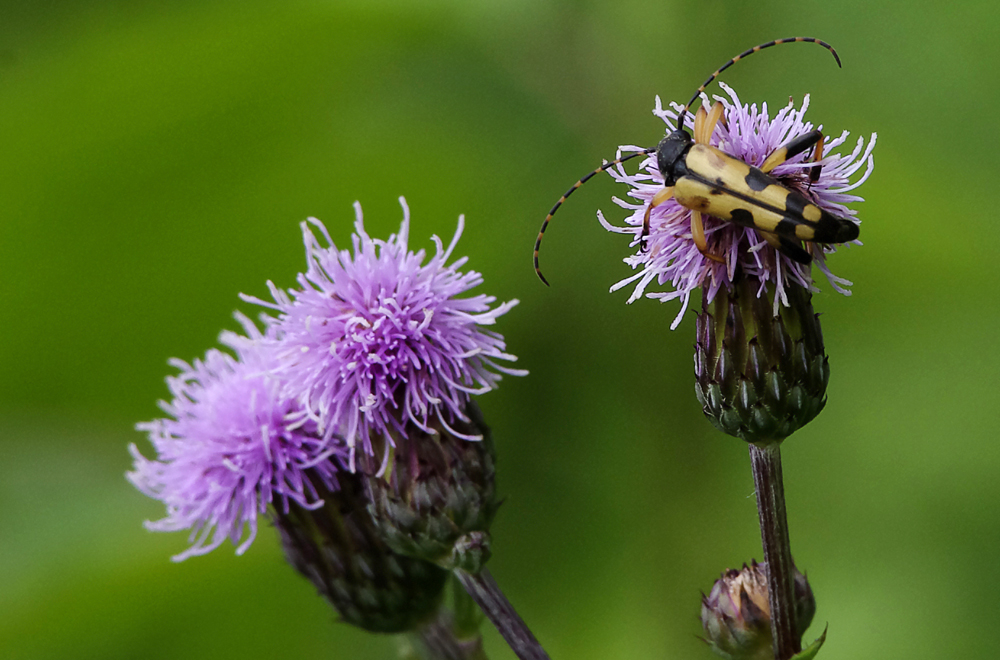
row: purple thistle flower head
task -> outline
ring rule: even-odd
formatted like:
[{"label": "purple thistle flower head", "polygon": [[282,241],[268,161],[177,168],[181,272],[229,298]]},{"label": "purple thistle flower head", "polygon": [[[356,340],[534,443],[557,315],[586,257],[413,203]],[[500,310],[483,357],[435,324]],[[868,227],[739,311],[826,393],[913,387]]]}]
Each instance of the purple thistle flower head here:
[{"label": "purple thistle flower head", "polygon": [[[438,237],[432,237],[437,252],[428,260],[424,251],[411,252],[408,247],[409,209],[402,197],[403,219],[399,232],[387,240],[373,239],[365,232],[360,204],[355,203],[356,218],[353,251],[337,249],[322,222],[312,218],[302,224],[308,268],[296,278],[300,287],[284,292],[268,282],[274,303],[247,296],[243,299],[274,309],[278,317],[264,317],[275,333],[271,346],[287,391],[299,397],[306,417],[318,424],[325,437],[341,434],[350,446],[352,466],[358,442],[368,455],[374,455],[373,438],[382,436],[392,443],[392,433],[405,434],[409,425],[432,435],[435,419],[457,436],[476,441],[481,436],[465,436],[452,429],[453,420],[468,421],[464,411],[470,395],[494,390],[503,373],[520,376],[527,372],[502,366],[499,362],[517,360],[506,352],[502,335],[484,329],[519,302],[515,299],[492,307],[497,298],[483,294],[459,298],[484,280],[478,272],[458,270],[468,261],[464,257],[448,264],[464,226],[464,216],[459,217],[458,228],[447,249]],[[321,244],[313,230],[318,230],[326,244]]]},{"label": "purple thistle flower head", "polygon": [[[779,304],[788,304],[785,288],[790,282],[815,292],[810,266],[797,263],[768,244],[756,230],[706,215],[702,215],[709,252],[724,257],[725,263],[713,261],[700,252],[691,235],[691,211],[672,199],[652,209],[647,247],[624,260],[638,272],[612,286],[611,292],[635,283],[629,304],[644,295],[664,302],[680,298],[681,309],[671,326],[672,330],[680,323],[694,290],[704,286],[710,302],[721,287],[730,285],[738,272],[759,282],[759,296],[769,284],[775,288],[775,314]],[[803,119],[809,103],[808,94],[798,110],[791,101],[771,118],[766,105],[744,105],[730,87],[719,83],[729,97],[715,96],[723,104],[725,121],[717,125],[710,144],[758,168],[773,151],[790,140],[813,130],[813,125]],[[848,155],[834,152],[848,140],[846,132],[826,142],[820,179],[809,185],[807,153],[800,154],[775,167],[770,174],[832,214],[853,219],[857,212],[845,204],[864,200],[851,192],[870,176],[873,166],[872,152],[877,137],[874,133],[866,145],[861,137]],[[614,198],[616,204],[633,212],[621,227],[610,224],[599,211],[599,220],[608,231],[634,235],[631,245],[639,247],[644,215],[654,195],[664,187],[654,154],[645,160],[636,174],[629,175],[622,164],[608,170],[613,178],[632,187],[628,194],[636,203]],[[836,250],[836,246],[805,243],[815,262],[835,290],[847,296],[851,282],[833,275],[826,266],[826,256]],[[671,132],[683,106],[672,102],[671,109],[664,109],[658,96],[653,113],[665,122]],[[653,283],[670,286],[668,291],[646,293],[646,289]],[[643,151],[640,147],[622,146],[618,154]],[[688,113],[684,125],[691,131],[694,119]],[[864,167],[860,176],[850,181]]]},{"label": "purple thistle flower head", "polygon": [[173,400],[159,403],[168,417],[136,425],[138,430],[147,432],[158,458],[146,459],[133,444],[129,447],[136,463],[127,477],[142,493],[165,502],[167,517],[145,524],[152,531],[175,531],[191,528],[191,547],[173,558],[176,562],[211,551],[228,538],[242,555],[256,537],[257,519],[272,503],[287,513],[290,501],[309,509],[323,505],[310,479],[318,479],[327,490],[337,489],[336,473],[347,452],[342,443],[321,439],[314,425],[296,415],[298,403],[283,392],[282,384],[269,374],[273,370],[261,348],[264,338],[251,321],[237,314],[247,333],[246,337],[225,331],[219,341],[235,351],[238,358],[218,350],[209,350],[204,358],[191,364],[175,359],[169,362],[181,372],[167,381]]}]

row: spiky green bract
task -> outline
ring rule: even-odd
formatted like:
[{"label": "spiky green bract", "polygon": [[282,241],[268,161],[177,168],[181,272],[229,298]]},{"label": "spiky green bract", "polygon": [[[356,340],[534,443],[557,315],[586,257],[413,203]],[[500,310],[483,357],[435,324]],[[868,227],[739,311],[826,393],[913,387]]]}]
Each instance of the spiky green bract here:
[{"label": "spiky green bract", "polygon": [[[452,430],[443,424],[436,424],[436,434],[428,434],[416,428],[409,429],[406,436],[397,438],[390,466],[384,473],[369,476],[369,511],[388,545],[398,553],[432,562],[448,569],[459,568],[473,573],[478,572],[491,555],[489,528],[498,507],[495,485],[495,452],[490,433],[476,404],[471,399],[463,411],[469,421],[458,421]],[[481,436],[483,440],[467,440],[472,436]]]},{"label": "spiky green bract", "polygon": [[704,289],[702,311],[698,316],[695,349],[696,394],[706,416],[721,431],[749,442],[764,445],[782,440],[817,416],[825,405],[829,368],[818,317],[813,311],[810,292],[796,283],[787,283],[784,289],[785,300],[775,301],[775,288],[769,284],[761,291],[759,282],[737,275],[732,284],[721,289],[710,302]]},{"label": "spiky green bract", "polygon": [[825,628],[822,635],[801,652],[792,657],[791,660],[813,660],[825,642],[827,633]]},{"label": "spiky green bract", "polygon": [[[729,660],[774,660],[768,593],[768,564],[752,562],[750,566],[744,565],[742,570],[729,569],[715,583],[709,595],[702,598],[701,620],[706,634],[705,640],[718,655]],[[795,611],[797,636],[801,637],[811,622],[816,608],[814,596],[805,576],[796,570],[794,576]]]},{"label": "spiky green bract", "polygon": [[315,586],[339,613],[343,621],[371,632],[394,633],[410,631],[431,619],[438,611],[448,575],[446,571],[428,562],[394,553],[382,540],[365,507],[363,475],[345,473],[340,479],[340,491],[322,492],[323,506],[312,510],[293,504],[287,513],[280,510],[275,511],[275,521],[287,560]]}]

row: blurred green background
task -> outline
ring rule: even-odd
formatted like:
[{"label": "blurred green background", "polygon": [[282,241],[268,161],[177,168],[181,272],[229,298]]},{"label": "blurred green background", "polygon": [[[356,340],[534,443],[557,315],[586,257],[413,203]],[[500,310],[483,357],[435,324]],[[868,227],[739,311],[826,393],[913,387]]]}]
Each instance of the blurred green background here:
[{"label": "blurred green background", "polygon": [[[185,534],[150,534],[140,524],[164,511],[125,482],[129,441],[150,450],[133,423],[158,416],[168,358],[200,356],[232,322],[238,292],[265,296],[267,279],[289,287],[304,264],[298,222],[310,215],[322,218],[339,244],[349,241],[353,200],[362,201],[371,234],[384,237],[398,227],[400,194],[412,206],[412,245],[430,248],[429,235],[451,236],[459,213],[468,215],[460,250],[486,278],[485,292],[522,301],[498,326],[530,375],[480,399],[498,442],[504,505],[495,526],[494,574],[555,659],[713,658],[698,638],[699,598],[722,570],[761,555],[745,446],[711,429],[692,394],[693,317],[669,332],[677,307],[606,292],[629,272],[626,240],[601,230],[594,210],[623,217],[609,199],[625,190],[600,177],[571,199],[549,231],[543,262],[553,288],[540,285],[529,264],[539,222],[558,195],[622,144],[655,145],[664,127],[650,112],[655,94],[682,101],[726,57],[771,38],[811,34],[834,43],[845,62],[840,71],[819,48],[801,44],[770,50],[724,74],[745,100],[779,105],[812,92],[808,118],[834,133],[879,134],[875,174],[862,190],[863,248],[844,250],[831,261],[835,272],[856,282],[853,297],[817,294],[833,372],[827,409],[784,447],[793,551],[816,591],[819,611],[807,640],[831,626],[823,658],[995,658],[996,583],[1000,577],[1000,449],[998,445],[998,264],[1000,19],[995,3],[562,1],[142,2],[48,0],[0,5],[0,652],[2,659],[390,658],[396,643],[335,624],[332,610],[282,560],[274,535],[265,529],[245,557],[228,547],[177,565],[168,558],[185,547]],[[490,628],[486,644],[493,660],[514,657]]]}]

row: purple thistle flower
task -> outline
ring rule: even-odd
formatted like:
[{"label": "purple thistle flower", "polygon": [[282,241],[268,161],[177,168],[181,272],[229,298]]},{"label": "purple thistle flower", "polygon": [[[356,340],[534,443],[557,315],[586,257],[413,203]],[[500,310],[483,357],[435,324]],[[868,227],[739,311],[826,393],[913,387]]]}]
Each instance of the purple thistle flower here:
[{"label": "purple thistle flower", "polygon": [[[775,288],[775,314],[779,304],[789,305],[785,287],[791,282],[815,292],[810,266],[797,263],[768,244],[756,230],[703,214],[704,226],[710,252],[724,257],[725,263],[714,262],[699,251],[691,236],[690,211],[672,199],[652,210],[647,248],[623,260],[639,272],[611,286],[611,292],[636,283],[629,304],[644,295],[664,302],[680,298],[682,306],[670,329],[677,328],[688,306],[693,290],[704,286],[710,303],[722,286],[731,284],[739,266],[744,276],[759,281],[758,297],[770,282]],[[727,153],[759,168],[771,152],[791,139],[809,132],[814,126],[803,119],[809,103],[808,94],[798,110],[791,102],[770,119],[766,105],[744,105],[729,86],[719,83],[729,97],[714,96],[723,104],[725,121],[717,126],[710,143]],[[851,219],[857,214],[845,204],[864,200],[851,192],[862,184],[872,172],[876,133],[865,146],[862,137],[848,156],[832,152],[845,143],[849,134],[846,130],[840,136],[827,141],[820,180],[809,186],[807,153],[800,154],[774,168],[770,174],[830,212]],[[644,214],[654,195],[664,187],[654,154],[644,161],[637,173],[630,176],[621,164],[607,171],[617,180],[633,187],[627,195],[639,201],[638,205],[615,197],[614,203],[633,212],[623,227],[611,225],[599,211],[599,220],[608,231],[634,235],[631,246],[639,246]],[[805,243],[815,262],[835,290],[847,296],[851,282],[831,274],[825,262],[826,255],[836,251],[836,246]],[[658,96],[653,113],[664,121],[672,132],[682,106],[672,102],[671,109],[664,109]],[[646,288],[654,282],[661,285],[669,284],[670,291],[647,293]],[[621,146],[618,154],[643,151],[641,147]],[[684,124],[690,130],[693,126],[693,117],[688,113]],[[849,180],[864,166],[864,171],[856,181]]]},{"label": "purple thistle flower", "polygon": [[[497,361],[515,361],[515,356],[506,353],[502,335],[481,328],[492,324],[519,301],[514,300],[491,307],[497,298],[482,294],[465,298],[458,297],[482,283],[483,277],[475,271],[460,272],[466,257],[447,265],[464,227],[464,216],[460,216],[456,233],[446,250],[438,237],[432,237],[437,252],[425,263],[426,252],[408,250],[409,210],[402,197],[403,217],[399,232],[387,240],[373,239],[365,232],[360,204],[355,202],[356,217],[352,251],[337,249],[322,222],[312,218],[302,224],[308,267],[297,279],[299,288],[285,292],[268,282],[274,303],[243,295],[243,299],[276,310],[277,318],[263,317],[275,332],[271,345],[288,394],[298,396],[304,407],[303,416],[317,423],[325,437],[342,434],[351,450],[351,467],[358,441],[367,454],[374,455],[372,437],[386,437],[391,444],[393,432],[405,435],[408,424],[432,435],[435,419],[456,436],[475,441],[482,437],[464,435],[451,428],[455,420],[469,421],[464,411],[470,395],[494,390],[503,373],[520,376],[527,372],[502,366]],[[310,224],[321,233],[326,245],[321,245]]]},{"label": "purple thistle flower", "polygon": [[242,555],[256,537],[258,516],[272,503],[287,513],[290,501],[309,510],[323,505],[310,478],[318,479],[327,490],[336,489],[337,460],[347,454],[342,444],[321,439],[314,426],[296,414],[297,402],[282,392],[282,384],[269,375],[271,368],[260,348],[264,338],[252,322],[237,313],[248,337],[225,331],[219,341],[234,350],[239,359],[213,348],[191,364],[174,358],[169,363],[181,372],[166,379],[174,400],[159,404],[169,417],[138,424],[136,429],[147,432],[158,456],[155,460],[145,458],[133,444],[129,447],[136,463],[127,477],[142,493],[165,502],[168,514],[162,520],[145,522],[152,531],[174,531],[191,528],[191,547],[172,558],[176,561],[211,551],[228,538]]}]

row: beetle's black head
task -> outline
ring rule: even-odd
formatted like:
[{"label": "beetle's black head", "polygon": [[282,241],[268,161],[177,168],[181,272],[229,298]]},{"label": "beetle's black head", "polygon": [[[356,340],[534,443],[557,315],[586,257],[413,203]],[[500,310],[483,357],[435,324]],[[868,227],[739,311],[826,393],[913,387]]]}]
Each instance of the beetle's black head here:
[{"label": "beetle's black head", "polygon": [[684,162],[684,157],[693,143],[691,136],[683,129],[678,129],[667,135],[658,145],[656,151],[658,168],[665,181],[664,186],[673,186],[677,179],[685,173]]}]

